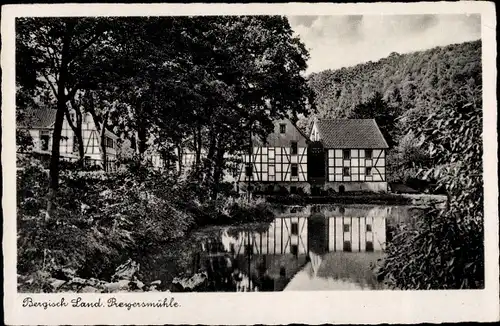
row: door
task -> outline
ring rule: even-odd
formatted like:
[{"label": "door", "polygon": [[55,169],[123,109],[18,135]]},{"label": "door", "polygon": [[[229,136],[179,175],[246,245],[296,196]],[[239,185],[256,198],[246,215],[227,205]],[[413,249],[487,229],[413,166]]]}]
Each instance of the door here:
[{"label": "door", "polygon": [[307,164],[308,182],[312,185],[320,185],[324,184],[326,171],[325,166],[325,151],[323,145],[320,141],[316,141],[311,143],[308,147],[307,153],[308,157],[307,160]]}]

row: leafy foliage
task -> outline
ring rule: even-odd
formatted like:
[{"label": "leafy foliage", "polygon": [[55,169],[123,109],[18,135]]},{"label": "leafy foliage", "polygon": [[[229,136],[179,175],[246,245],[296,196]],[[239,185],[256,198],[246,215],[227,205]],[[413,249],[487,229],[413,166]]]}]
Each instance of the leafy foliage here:
[{"label": "leafy foliage", "polygon": [[412,109],[418,110],[434,110],[434,106],[430,106],[430,101],[440,101],[440,94],[443,89],[467,84],[468,80],[472,79],[477,86],[481,84],[481,41],[477,41],[434,48],[429,50],[405,54],[393,54],[376,62],[370,62],[336,70],[327,70],[309,75],[309,83],[315,93],[318,112],[318,117],[338,118],[349,117],[356,105],[368,102],[376,92],[380,93],[388,105],[400,109],[402,113]]},{"label": "leafy foliage", "polygon": [[54,273],[63,268],[75,270],[78,276],[109,279],[115,268],[126,259],[131,258],[140,263],[148,260],[148,256],[154,255],[162,248],[181,238],[193,227],[209,224],[231,224],[254,221],[264,221],[274,218],[269,205],[262,201],[254,202],[233,199],[213,201],[202,203],[197,201],[192,188],[186,188],[186,184],[176,184],[168,176],[142,167],[113,174],[108,174],[101,172],[79,172],[64,170],[61,179],[61,185],[53,212],[53,218],[45,220],[45,207],[49,181],[48,175],[42,166],[31,162],[18,173],[18,272],[23,275],[40,271]]},{"label": "leafy foliage", "polygon": [[[302,73],[306,70],[308,53],[301,41],[295,37],[286,18],[278,16],[233,16],[217,17],[200,16],[194,17],[104,18],[39,18],[19,19],[16,52],[19,59],[19,97],[24,94],[23,90],[27,88],[50,94],[43,104],[57,109],[53,140],[52,157],[58,157],[62,118],[68,110],[67,104],[72,102],[72,109],[90,112],[102,132],[108,124],[125,140],[129,141],[138,162],[142,161],[149,147],[162,156],[171,170],[174,162],[183,162],[180,148],[189,147],[196,151],[195,167],[197,180],[205,185],[210,199],[216,199],[221,190],[223,171],[231,164],[229,157],[247,148],[250,134],[264,136],[271,130],[275,119],[286,117],[294,119],[300,114],[306,114],[313,103],[312,94]],[[51,161],[51,191],[57,190],[59,171],[58,160]],[[101,150],[104,163],[106,158],[104,146]]]},{"label": "leafy foliage", "polygon": [[373,96],[368,101],[356,105],[350,114],[348,118],[361,119],[375,119],[380,130],[390,147],[394,146],[397,136],[396,119],[398,115],[398,108],[390,107],[379,92],[375,92]]},{"label": "leafy foliage", "polygon": [[441,211],[429,211],[416,226],[400,230],[388,247],[388,259],[384,262],[383,271],[395,286],[412,289],[429,288],[482,288],[484,284],[484,256],[483,205],[484,201],[482,171],[482,93],[480,87],[473,87],[471,83],[467,86],[449,91],[436,110],[425,116],[413,111],[408,120],[415,128],[417,137],[424,139],[427,152],[433,165],[420,171],[424,179],[435,179],[438,187],[444,188],[449,198],[448,208]]},{"label": "leafy foliage", "polygon": [[309,82],[316,95],[319,117],[342,118],[356,117],[376,119],[384,135],[393,146],[387,154],[388,172],[392,181],[402,181],[422,189],[432,186],[431,191],[438,189],[448,195],[448,207],[444,210],[430,209],[411,223],[395,230],[392,238],[387,247],[387,258],[382,264],[380,272],[391,286],[404,289],[439,289],[480,288],[484,286],[483,204],[482,171],[482,143],[481,40],[402,55],[395,53],[384,59],[334,71],[328,70],[310,76]]},{"label": "leafy foliage", "polygon": [[415,217],[414,223],[401,225],[399,229],[394,231],[395,235],[386,249],[387,256],[384,261],[380,272],[386,279],[390,286],[401,289],[478,289],[484,287],[484,262],[483,231],[482,224],[470,219],[464,219],[461,212],[447,212],[436,208],[428,210],[422,214]]}]

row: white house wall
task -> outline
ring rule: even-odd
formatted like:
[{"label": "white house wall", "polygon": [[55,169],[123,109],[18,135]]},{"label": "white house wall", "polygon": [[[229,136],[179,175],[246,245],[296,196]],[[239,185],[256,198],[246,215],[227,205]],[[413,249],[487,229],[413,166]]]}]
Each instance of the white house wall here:
[{"label": "white house wall", "polygon": [[316,123],[314,123],[311,130],[310,137],[311,141],[319,141],[320,139],[318,129]]},{"label": "white house wall", "polygon": [[[372,149],[372,158],[365,158],[365,149],[350,149],[350,159],[343,159],[343,149],[328,149],[327,168],[328,181],[335,182],[382,182],[386,181],[385,160],[385,149]],[[349,168],[349,176],[344,175],[344,168]],[[366,168],[371,168],[371,175],[366,175]]]},{"label": "white house wall", "polygon": [[[99,134],[90,115],[87,115],[87,118],[82,123],[82,135],[84,146],[84,152],[87,157],[94,160],[101,160],[99,141]],[[63,123],[61,134],[60,147],[60,155],[65,158],[73,160],[79,159],[78,147],[76,143],[75,135],[65,116]],[[53,137],[53,127],[49,128],[32,129],[28,131],[33,139],[34,151],[39,152],[50,154],[52,149]],[[116,136],[112,138],[114,144],[113,148],[107,147],[106,153],[109,161],[114,161],[116,157]],[[42,150],[41,135],[44,133],[49,133],[49,141],[47,150]]]},{"label": "white house wall", "polygon": [[[291,154],[291,147],[254,147],[252,153],[250,160],[248,154],[243,156],[243,162],[239,177],[239,181],[270,182],[303,182],[307,181],[307,147],[297,147],[297,154]],[[246,173],[245,167],[250,163],[252,166],[252,175],[250,180]],[[297,176],[292,176],[292,167],[297,166]]]},{"label": "white house wall", "polygon": [[[349,251],[355,252],[378,251],[383,250],[386,239],[386,219],[369,216],[363,217],[341,216],[328,217],[328,241],[328,249],[330,252]],[[372,250],[367,250],[371,242]],[[346,250],[348,246],[351,250]]]},{"label": "white house wall", "polygon": [[230,236],[226,233],[222,235],[222,241],[224,248],[227,252],[234,252],[234,256],[243,255],[249,251],[253,254],[275,255],[288,254],[294,253],[300,255],[307,254],[308,250],[307,235],[307,227],[308,217],[289,217],[287,218],[277,218],[270,224],[268,230],[263,232],[256,232],[240,231],[236,237]]}]

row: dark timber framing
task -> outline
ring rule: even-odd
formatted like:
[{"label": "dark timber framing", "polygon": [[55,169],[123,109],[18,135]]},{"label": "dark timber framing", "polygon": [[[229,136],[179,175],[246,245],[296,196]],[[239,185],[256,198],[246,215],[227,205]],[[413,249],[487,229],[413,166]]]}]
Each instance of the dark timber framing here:
[{"label": "dark timber framing", "polygon": [[[345,160],[343,154],[344,149],[336,149],[328,148],[327,151],[327,180],[330,182],[386,182],[386,160],[385,149],[350,149],[351,155],[349,160]],[[365,150],[372,150],[372,154],[377,152],[377,156],[374,160],[373,155],[371,159],[365,158],[364,153]],[[345,167],[349,168],[349,176],[344,176],[343,169]],[[371,175],[366,175],[366,168],[371,166]],[[375,172],[377,173],[377,178],[373,177]],[[358,164],[353,165],[353,161]],[[352,177],[356,175],[356,179]]]}]

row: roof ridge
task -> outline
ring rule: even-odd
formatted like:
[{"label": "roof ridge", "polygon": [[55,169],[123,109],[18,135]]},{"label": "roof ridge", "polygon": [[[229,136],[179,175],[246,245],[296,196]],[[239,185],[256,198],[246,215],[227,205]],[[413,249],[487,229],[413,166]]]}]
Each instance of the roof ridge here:
[{"label": "roof ridge", "polygon": [[331,148],[387,148],[389,147],[377,124],[375,119],[328,119],[318,120],[318,131],[321,139],[326,147]]},{"label": "roof ridge", "polygon": [[381,137],[381,138],[385,144],[387,148],[389,147],[387,142],[378,125],[379,124],[377,124],[375,119],[371,119],[376,129]]}]

